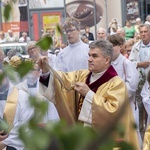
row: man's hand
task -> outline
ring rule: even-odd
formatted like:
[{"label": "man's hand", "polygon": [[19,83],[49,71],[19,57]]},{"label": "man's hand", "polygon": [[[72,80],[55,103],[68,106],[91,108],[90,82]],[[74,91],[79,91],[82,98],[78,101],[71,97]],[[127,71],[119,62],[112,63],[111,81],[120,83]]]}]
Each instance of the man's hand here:
[{"label": "man's hand", "polygon": [[37,63],[42,71],[42,73],[46,73],[49,72],[50,67],[48,63],[48,57],[46,56],[41,56]]},{"label": "man's hand", "polygon": [[150,63],[149,61],[144,61],[146,62],[139,62],[137,65],[138,68],[145,68],[149,67]]},{"label": "man's hand", "polygon": [[86,84],[83,82],[76,82],[75,85],[74,89],[78,92],[83,96],[87,96],[86,95],[90,89],[87,84]]},{"label": "man's hand", "polygon": [[7,138],[8,136],[8,134],[4,135],[3,136],[4,130],[1,130],[0,133],[0,141],[1,141]]}]

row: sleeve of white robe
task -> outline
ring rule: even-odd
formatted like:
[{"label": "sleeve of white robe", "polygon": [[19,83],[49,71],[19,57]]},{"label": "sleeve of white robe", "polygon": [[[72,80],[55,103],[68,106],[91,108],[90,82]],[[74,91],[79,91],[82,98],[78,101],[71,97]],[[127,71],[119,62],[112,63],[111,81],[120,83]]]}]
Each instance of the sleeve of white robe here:
[{"label": "sleeve of white robe", "polygon": [[77,118],[81,121],[83,121],[83,122],[91,125],[92,123],[92,110],[91,112],[92,108],[92,103],[93,97],[95,93],[94,92],[90,90],[87,94],[85,98],[84,99],[80,114],[79,113],[79,118]]},{"label": "sleeve of white robe", "polygon": [[136,68],[133,64],[132,62],[127,59],[124,63],[125,68],[124,66],[125,71],[124,69],[125,73],[125,81],[127,88],[130,100],[133,102],[135,101],[135,93],[137,89],[139,80],[139,74]]},{"label": "sleeve of white robe", "polygon": [[142,100],[144,105],[147,112],[148,114],[150,111],[150,88],[149,90],[150,87],[148,83],[148,81],[146,81],[141,92]]},{"label": "sleeve of white robe", "polygon": [[32,117],[34,113],[34,109],[30,106],[29,99],[29,95],[28,95],[24,92],[20,90],[19,91],[18,100],[17,109],[16,107],[16,112],[13,124],[13,127],[9,134],[8,138],[7,138],[3,141],[2,142],[6,145],[14,147],[19,150],[23,150],[24,148],[24,146],[21,140],[19,139],[18,134],[18,130],[21,125],[25,123]]},{"label": "sleeve of white robe", "polygon": [[149,121],[150,115],[150,87],[148,81],[146,81],[143,87],[141,92],[142,100],[143,103],[146,111],[148,115],[148,119],[147,122],[148,120],[147,124],[150,124],[150,119]]},{"label": "sleeve of white robe", "polygon": [[[56,103],[55,100],[55,96],[54,83],[53,76],[51,73],[49,79],[48,87],[47,87],[41,83],[39,81],[39,92],[45,97],[53,103],[55,104]],[[46,75],[44,74],[40,75],[42,76]]]},{"label": "sleeve of white robe", "polygon": [[[141,42],[139,42],[137,43],[133,46],[130,54],[129,59],[135,66],[137,69],[137,65],[140,61],[139,53],[139,49]],[[138,49],[138,50],[137,51],[137,49]]]}]

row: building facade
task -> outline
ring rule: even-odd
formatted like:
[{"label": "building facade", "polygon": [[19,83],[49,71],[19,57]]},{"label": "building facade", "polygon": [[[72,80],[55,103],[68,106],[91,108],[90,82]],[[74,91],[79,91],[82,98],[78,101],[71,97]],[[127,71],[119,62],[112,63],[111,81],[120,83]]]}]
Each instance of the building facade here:
[{"label": "building facade", "polygon": [[95,36],[97,28],[101,27],[108,28],[108,24],[113,18],[117,18],[117,19],[121,26],[124,26],[125,19],[131,20],[133,24],[135,20],[138,16],[145,20],[146,15],[150,13],[150,0],[93,0],[24,0],[12,1],[14,2],[9,20],[6,21],[4,18],[4,9],[6,5],[5,0],[2,0],[0,15],[0,30],[3,30],[5,32],[10,29],[15,33],[19,35],[20,34],[25,31],[27,32],[32,40],[37,40],[41,38],[42,33],[51,30],[58,36],[58,33],[56,29],[57,24],[62,25],[66,17],[73,17],[79,20],[81,24],[81,32],[83,32],[85,26],[89,26],[91,31]]}]

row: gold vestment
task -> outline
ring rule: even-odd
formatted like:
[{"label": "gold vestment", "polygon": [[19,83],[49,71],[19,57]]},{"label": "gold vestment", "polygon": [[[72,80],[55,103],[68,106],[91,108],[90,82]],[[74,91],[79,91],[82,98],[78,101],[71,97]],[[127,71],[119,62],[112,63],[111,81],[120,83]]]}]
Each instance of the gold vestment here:
[{"label": "gold vestment", "polygon": [[[117,138],[118,139],[122,138],[124,141],[128,142],[134,146],[136,150],[140,150],[140,147],[138,142],[138,138],[137,134],[136,129],[133,128],[134,120],[133,115],[129,101],[127,90],[125,83],[123,82],[119,76],[115,76],[108,81],[101,85],[97,90],[93,98],[92,105],[92,122],[91,126],[95,129],[98,130],[102,130],[102,131],[112,124],[114,122],[114,118],[117,117],[121,110],[125,111],[119,120],[118,123],[120,122],[124,127],[125,129],[125,134],[123,138],[121,137],[117,134],[113,133],[113,137]],[[60,117],[60,118],[65,120],[69,124],[74,124],[78,119],[77,120],[78,112],[78,108],[79,94],[73,90],[72,90],[68,92],[64,90],[61,86],[59,81],[54,77],[55,98],[54,102]],[[61,72],[57,72],[65,83],[66,87],[76,82],[85,82],[86,79],[90,71],[86,70],[80,70],[78,71],[65,73]],[[50,81],[47,89],[44,85],[40,84],[40,92],[49,99],[49,92],[51,88]],[[124,109],[124,103],[126,109]]]},{"label": "gold vestment", "polygon": [[150,150],[150,125],[149,125],[145,132],[144,136],[143,149],[144,150]]}]

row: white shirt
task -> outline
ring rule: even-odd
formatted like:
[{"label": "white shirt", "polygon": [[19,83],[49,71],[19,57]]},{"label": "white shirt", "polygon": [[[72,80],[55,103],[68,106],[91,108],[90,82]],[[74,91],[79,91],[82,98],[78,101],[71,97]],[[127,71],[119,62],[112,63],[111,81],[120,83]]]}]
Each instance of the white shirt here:
[{"label": "white shirt", "polygon": [[147,21],[144,23],[150,25],[150,22],[148,21]]},{"label": "white shirt", "polygon": [[63,71],[66,72],[78,70],[83,69],[88,69],[88,59],[89,45],[82,42],[83,41],[78,41],[80,42],[74,44],[70,44],[61,51],[58,54],[56,58],[54,69],[57,70]]},{"label": "white shirt", "polygon": [[[13,125],[13,127],[9,134],[8,138],[6,138],[6,139],[2,141],[5,145],[11,146],[17,149],[18,150],[24,150],[24,145],[20,139],[19,140],[18,133],[18,128],[23,124],[29,120],[33,115],[34,113],[34,109],[30,106],[28,98],[29,96],[28,94],[21,90],[19,90],[18,101],[18,102],[15,115]],[[14,85],[10,85],[9,91],[8,94],[11,93],[13,86]],[[3,105],[3,109],[0,109],[1,115],[2,115],[2,114],[4,110],[5,105]],[[6,100],[2,101],[0,101],[1,104],[5,104],[6,102]],[[4,116],[1,116],[0,117],[4,118],[2,117]]]},{"label": "white shirt", "polygon": [[147,120],[147,126],[150,125],[150,86],[148,82],[149,81],[146,81],[143,87],[141,92],[142,100],[143,103],[146,111],[148,115]]},{"label": "white shirt", "polygon": [[37,97],[37,98],[47,102],[48,104],[48,109],[46,113],[45,114],[44,118],[42,119],[42,123],[46,123],[50,121],[54,121],[53,122],[61,120],[59,118],[59,117],[58,113],[53,103],[49,101],[39,93],[39,80],[37,80],[37,83],[35,87],[28,87],[27,82],[27,80],[26,80],[22,82],[15,86],[18,88],[26,92],[31,96],[33,96]]},{"label": "white shirt", "polygon": [[138,87],[139,77],[138,71],[137,70],[134,64],[128,59],[121,54],[120,54],[118,58],[114,61],[112,61],[112,65],[116,71],[118,75],[122,78],[125,83],[127,87],[129,97],[130,101],[130,102],[132,109],[136,124],[137,124],[138,127],[139,125],[139,110],[137,104],[135,103],[136,101],[135,96],[136,98],[136,91]]},{"label": "white shirt", "polygon": [[142,141],[141,136],[139,130],[139,109],[136,102],[136,91],[138,87],[139,79],[139,75],[137,70],[134,64],[128,59],[121,54],[120,54],[118,58],[116,60],[112,61],[112,65],[116,71],[118,75],[122,78],[126,85],[128,92],[129,97],[132,110],[134,116],[135,122],[137,126],[137,131],[140,145],[142,146]]},{"label": "white shirt", "polygon": [[118,58],[111,63],[114,68],[119,76],[121,77],[126,84],[129,94],[130,99],[132,102],[131,98],[132,100],[132,94],[136,92],[139,80],[139,74],[137,70],[136,69],[136,68],[132,62],[121,54],[120,54]]},{"label": "white shirt", "polygon": [[19,38],[19,42],[25,42],[27,43],[31,41],[30,37],[27,37],[26,40],[27,41],[25,41],[24,37],[20,37],[22,38]]}]

